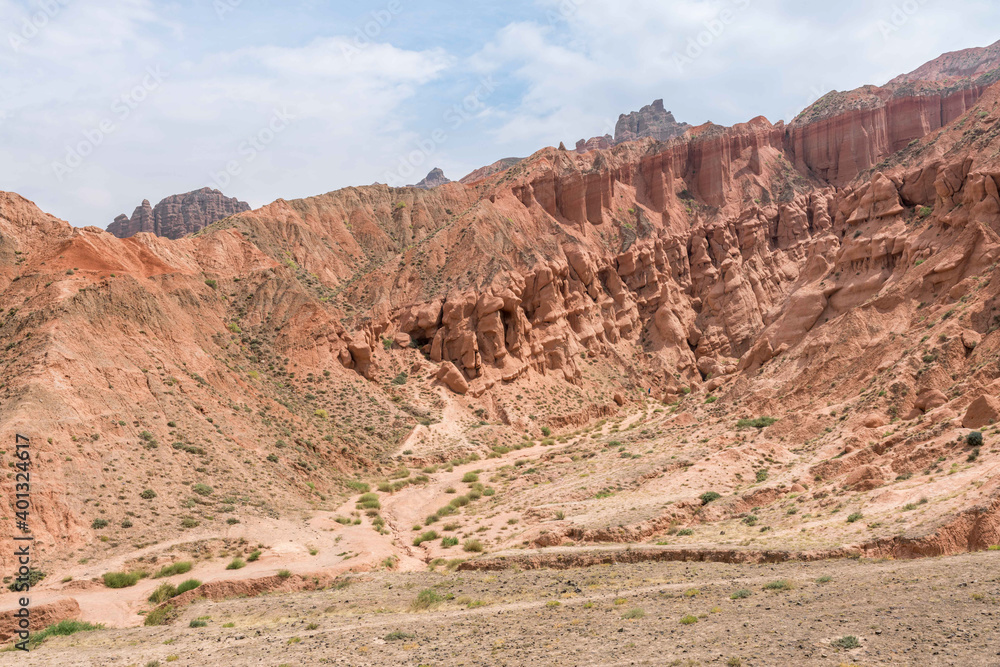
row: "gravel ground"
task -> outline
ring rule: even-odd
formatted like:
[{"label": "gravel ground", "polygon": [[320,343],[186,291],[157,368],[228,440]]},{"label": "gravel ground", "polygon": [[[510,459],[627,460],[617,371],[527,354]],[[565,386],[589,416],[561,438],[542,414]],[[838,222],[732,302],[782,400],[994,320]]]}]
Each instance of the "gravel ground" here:
[{"label": "gravel ground", "polygon": [[[90,632],[50,640],[29,655],[0,653],[0,665],[145,665],[157,660],[163,665],[593,665],[914,665],[1000,665],[1000,551],[909,561],[835,561],[765,565],[686,563],[650,563],[559,571],[376,573],[353,576],[330,590],[193,604],[172,626]],[[837,648],[836,640],[855,636],[859,648]],[[765,590],[768,583],[787,581],[787,589]],[[202,617],[208,626],[190,629],[190,620]],[[427,608],[418,608],[422,592],[429,600]],[[740,589],[750,592],[746,598],[731,598]]]}]

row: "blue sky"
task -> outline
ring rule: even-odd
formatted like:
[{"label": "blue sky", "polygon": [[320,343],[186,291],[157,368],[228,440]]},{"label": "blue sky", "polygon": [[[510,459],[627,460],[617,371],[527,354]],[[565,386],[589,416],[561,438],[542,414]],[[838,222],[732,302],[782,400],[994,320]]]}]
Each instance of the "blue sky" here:
[{"label": "blue sky", "polygon": [[436,165],[456,179],[483,164],[610,131],[619,115],[662,97],[680,121],[734,124],[763,114],[773,121],[789,118],[827,91],[883,82],[945,52],[1000,40],[1000,7],[990,2],[923,0],[814,3],[780,0],[517,0],[505,2],[386,0],[347,3],[312,0],[0,0],[0,189],[18,192],[72,224],[106,226],[119,213],[130,214],[137,203],[212,185],[257,207],[280,197],[290,199],[373,182],[414,183]]}]

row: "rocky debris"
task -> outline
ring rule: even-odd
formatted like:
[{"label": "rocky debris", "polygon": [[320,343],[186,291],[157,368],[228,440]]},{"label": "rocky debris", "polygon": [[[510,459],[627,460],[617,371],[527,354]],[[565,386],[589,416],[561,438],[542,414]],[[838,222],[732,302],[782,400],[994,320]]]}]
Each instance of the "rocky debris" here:
[{"label": "rocky debris", "polygon": [[446,177],[442,169],[438,168],[434,168],[429,172],[427,176],[415,185],[408,185],[407,187],[429,190],[452,182],[451,180]]},{"label": "rocky debris", "polygon": [[452,363],[447,361],[442,363],[436,375],[437,379],[443,383],[452,391],[457,394],[463,395],[467,393],[469,389],[469,384],[457,367]]},{"label": "rocky debris", "polygon": [[227,198],[219,191],[207,187],[189,193],[167,197],[152,208],[148,200],[144,200],[135,210],[130,218],[123,214],[117,217],[107,230],[118,238],[127,238],[141,232],[146,232],[172,239],[177,239],[196,232],[214,223],[238,213],[251,210],[249,205],[234,198]]},{"label": "rocky debris", "polygon": [[610,135],[605,135],[601,137],[595,137],[588,140],[581,139],[577,141],[575,149],[578,153],[584,153],[595,150],[604,150],[613,147],[614,143],[614,138]]}]

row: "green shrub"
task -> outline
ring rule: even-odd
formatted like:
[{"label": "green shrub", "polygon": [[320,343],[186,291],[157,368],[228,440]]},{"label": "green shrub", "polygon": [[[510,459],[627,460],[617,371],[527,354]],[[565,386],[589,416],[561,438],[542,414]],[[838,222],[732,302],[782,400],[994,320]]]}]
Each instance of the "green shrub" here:
[{"label": "green shrub", "polygon": [[431,589],[425,589],[419,593],[413,604],[413,609],[427,609],[434,605],[440,603],[443,599],[438,593]]},{"label": "green shrub", "polygon": [[192,568],[192,563],[188,561],[180,561],[163,567],[153,575],[153,578],[160,578],[172,576],[189,572]]},{"label": "green shrub", "polygon": [[131,572],[127,573],[119,572],[110,572],[103,575],[103,582],[106,587],[114,589],[124,588],[134,586],[140,580],[142,573],[138,572]]},{"label": "green shrub", "polygon": [[47,627],[38,632],[33,633],[30,637],[29,642],[29,649],[36,647],[50,637],[55,636],[69,636],[80,632],[100,630],[105,628],[101,623],[96,625],[85,622],[74,620],[63,620],[63,621]]},{"label": "green shrub", "polygon": [[142,499],[149,500],[153,499],[157,497],[157,493],[151,489],[146,489],[139,494]]},{"label": "green shrub", "polygon": [[731,594],[730,598],[734,600],[740,599],[744,599],[749,598],[752,594],[751,590],[743,589],[739,589]]},{"label": "green shrub", "polygon": [[752,428],[763,429],[775,423],[777,419],[770,417],[764,416],[751,419],[740,419],[737,423],[737,427],[742,429],[747,428]]},{"label": "green shrub", "polygon": [[217,289],[217,281],[213,279],[207,279],[203,282],[212,289]]},{"label": "green shrub", "polygon": [[966,435],[966,443],[971,447],[975,447],[977,448],[983,446],[983,436],[982,432],[978,431],[972,431]]},{"label": "green shrub", "polygon": [[644,610],[640,608],[634,608],[625,613],[622,618],[626,620],[635,619],[639,619],[644,618],[645,614]]},{"label": "green shrub", "polygon": [[405,385],[408,379],[408,375],[405,371],[400,373],[392,379],[391,384],[399,386]]},{"label": "green shrub", "polygon": [[694,530],[689,528],[684,528],[686,529],[681,529],[677,531],[677,535],[680,536],[689,536],[694,534]]},{"label": "green shrub", "polygon": [[406,632],[397,630],[387,634],[384,638],[385,641],[397,641],[414,638],[416,636],[414,634],[406,633]]},{"label": "green shrub", "polygon": [[247,556],[247,562],[254,562],[258,560],[262,554],[261,549],[256,549]]},{"label": "green shrub", "polygon": [[543,436],[547,437],[551,435],[551,429],[548,427],[542,427],[541,430],[541,434],[542,432]]},{"label": "green shrub", "polygon": [[414,538],[413,543],[414,546],[420,546],[424,542],[433,540],[438,539],[439,535],[434,530],[423,532],[419,537]]},{"label": "green shrub", "polygon": [[184,581],[180,584],[177,587],[176,595],[180,595],[191,590],[198,588],[202,582],[196,579],[189,579]]},{"label": "green shrub", "polygon": [[168,624],[177,614],[176,608],[171,604],[167,604],[150,611],[145,617],[144,626],[160,626]]},{"label": "green shrub", "polygon": [[285,569],[281,569],[277,574],[278,577],[282,579],[286,579],[290,577],[292,573],[289,570]]},{"label": "green shrub", "polygon": [[703,505],[706,505],[722,497],[719,493],[711,491],[702,494],[700,497]]},{"label": "green shrub", "polygon": [[[29,587],[34,587],[36,584],[47,576],[45,573],[40,570],[29,568],[27,580]],[[16,579],[10,583],[7,588],[11,591],[16,592],[19,584],[23,583],[22,579]]]},{"label": "green shrub", "polygon": [[781,579],[769,583],[764,586],[764,590],[781,591],[785,590],[789,590],[792,588],[792,584],[787,580]]},{"label": "green shrub", "polygon": [[853,523],[863,518],[863,514],[859,512],[855,512],[850,514],[847,519],[847,523]]},{"label": "green shrub", "polygon": [[227,570],[234,570],[241,569],[246,566],[246,562],[241,558],[237,557],[232,559],[232,560],[226,567]]},{"label": "green shrub", "polygon": [[718,399],[718,397],[712,395],[708,395],[710,396],[707,396],[704,402],[706,404],[710,404],[716,402]]},{"label": "green shrub", "polygon": [[463,545],[463,550],[467,552],[476,553],[481,553],[484,549],[483,545],[479,540],[475,539],[467,539]]},{"label": "green shrub", "polygon": [[461,482],[469,484],[473,483],[478,482],[479,478],[478,474],[474,472],[467,472],[463,477]]},{"label": "green shrub", "polygon": [[173,585],[169,583],[164,583],[157,587],[148,599],[149,602],[157,605],[162,603],[177,595],[177,588]]},{"label": "green shrub", "polygon": [[108,524],[108,520],[97,518],[92,521],[91,528],[96,530],[105,528]]},{"label": "green shrub", "polygon": [[857,637],[852,635],[844,636],[831,642],[831,645],[836,648],[841,648],[847,650],[855,649],[861,646],[861,645]]},{"label": "green shrub", "polygon": [[207,627],[207,621],[200,619],[192,619],[189,624],[189,628]]},{"label": "green shrub", "polygon": [[690,615],[685,615],[680,619],[680,623],[686,625],[691,625],[697,623],[698,621],[697,617]]},{"label": "green shrub", "polygon": [[768,479],[769,475],[769,471],[764,468],[760,468],[762,469],[757,470],[755,474],[755,478],[757,483],[763,483]]},{"label": "green shrub", "polygon": [[205,484],[199,483],[192,486],[192,491],[200,495],[205,496],[211,495],[214,491],[211,487]]},{"label": "green shrub", "polygon": [[459,541],[457,537],[443,537],[441,543],[443,548],[449,548],[458,545]]}]

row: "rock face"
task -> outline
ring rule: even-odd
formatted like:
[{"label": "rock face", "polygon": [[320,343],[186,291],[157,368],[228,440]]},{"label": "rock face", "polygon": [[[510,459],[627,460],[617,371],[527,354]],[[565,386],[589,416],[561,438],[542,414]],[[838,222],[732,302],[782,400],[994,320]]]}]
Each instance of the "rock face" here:
[{"label": "rock face", "polygon": [[642,107],[640,111],[621,115],[616,125],[614,139],[615,144],[646,138],[650,138],[664,142],[681,135],[690,127],[687,123],[678,123],[671,112],[665,109],[663,99],[658,99],[650,105]]},{"label": "rock face", "polygon": [[167,197],[158,203],[154,209],[148,200],[144,200],[135,210],[130,218],[123,214],[117,217],[107,230],[118,238],[128,238],[140,232],[148,232],[171,239],[175,239],[199,231],[207,226],[238,213],[250,210],[250,205],[234,198],[227,198],[219,191],[207,187],[189,193]]},{"label": "rock face", "polygon": [[425,178],[415,185],[407,186],[422,189],[431,189],[451,182],[440,168],[433,168]]},{"label": "rock face", "polygon": [[524,160],[524,158],[510,157],[512,158],[504,158],[492,164],[474,171],[462,178],[460,182],[464,184],[470,184],[484,179],[507,170]]}]

